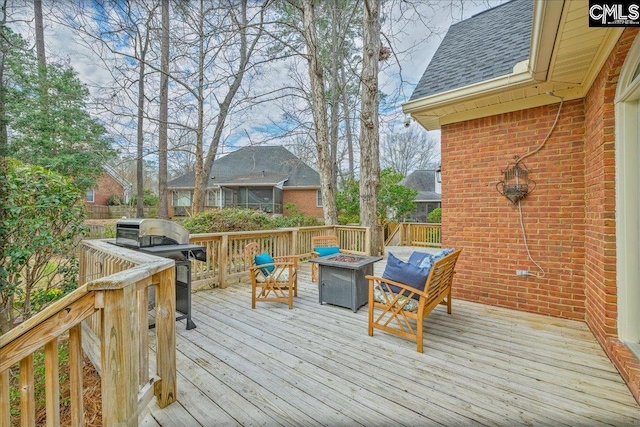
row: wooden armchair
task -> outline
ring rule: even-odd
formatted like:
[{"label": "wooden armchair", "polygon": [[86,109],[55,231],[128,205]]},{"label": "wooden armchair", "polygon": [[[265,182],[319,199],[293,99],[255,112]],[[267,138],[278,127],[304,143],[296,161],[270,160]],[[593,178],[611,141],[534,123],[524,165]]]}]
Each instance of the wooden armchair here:
[{"label": "wooden armchair", "polygon": [[250,267],[249,269],[251,278],[252,292],[252,309],[256,308],[256,301],[279,302],[284,302],[288,303],[289,309],[293,309],[293,297],[297,295],[298,288],[297,285],[297,256],[289,256],[273,257],[273,262],[261,263],[256,266],[256,255],[262,255],[258,243],[254,242],[245,246],[245,255]]},{"label": "wooden armchair", "polygon": [[447,313],[451,314],[451,288],[455,265],[462,250],[457,250],[441,259],[437,260],[430,271],[423,291],[402,283],[379,277],[367,276],[369,280],[368,332],[371,337],[375,328],[416,342],[418,352],[423,352],[423,328],[424,318],[439,304],[447,304]]},{"label": "wooden armchair", "polygon": [[[311,243],[312,251],[309,258],[317,258],[321,256],[318,252],[312,250],[318,248],[339,247],[338,237],[334,235],[323,235],[321,236],[315,236],[311,238]],[[318,264],[314,263],[311,263],[311,268],[312,282],[318,282]],[[340,250],[340,253],[344,253],[347,251]]]}]

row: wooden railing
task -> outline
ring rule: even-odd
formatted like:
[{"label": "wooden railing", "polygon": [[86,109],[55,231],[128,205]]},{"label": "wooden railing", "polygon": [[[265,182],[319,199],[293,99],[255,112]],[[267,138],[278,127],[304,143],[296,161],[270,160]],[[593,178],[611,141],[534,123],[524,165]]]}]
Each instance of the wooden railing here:
[{"label": "wooden railing", "polygon": [[416,246],[437,247],[441,247],[441,224],[429,223],[400,223],[398,224],[400,236],[399,240],[401,246]]},{"label": "wooden railing", "polygon": [[395,222],[386,223],[384,229],[383,228],[384,242],[385,246],[397,246],[399,243],[399,233],[400,229],[399,227],[399,223]]},{"label": "wooden railing", "polygon": [[[0,427],[11,425],[10,384],[10,368],[19,363],[20,409],[21,425],[35,426],[34,371],[33,353],[44,347],[46,410],[46,426],[60,426],[60,396],[58,351],[59,339],[68,332],[71,426],[83,425],[83,412],[82,348],[91,357],[101,374],[102,404],[102,425],[137,425],[139,415],[155,395],[159,406],[164,407],[176,400],[175,297],[175,269],[173,260],[156,257],[114,246],[103,241],[86,241],[82,243],[80,267],[80,287],[12,330],[0,337]],[[149,373],[148,303],[147,289],[155,285],[156,373]]]},{"label": "wooden railing", "polygon": [[199,289],[209,287],[226,287],[230,283],[244,278],[248,273],[248,265],[245,259],[244,247],[250,242],[258,242],[262,250],[269,253],[273,256],[296,255],[302,258],[309,257],[312,250],[311,243],[311,238],[319,235],[333,234],[338,236],[340,247],[357,253],[370,254],[369,241],[369,231],[368,227],[346,226],[318,226],[312,227],[291,228],[261,231],[222,233],[194,234],[190,236],[190,243],[204,245],[207,249],[207,262],[192,262],[192,289]]}]

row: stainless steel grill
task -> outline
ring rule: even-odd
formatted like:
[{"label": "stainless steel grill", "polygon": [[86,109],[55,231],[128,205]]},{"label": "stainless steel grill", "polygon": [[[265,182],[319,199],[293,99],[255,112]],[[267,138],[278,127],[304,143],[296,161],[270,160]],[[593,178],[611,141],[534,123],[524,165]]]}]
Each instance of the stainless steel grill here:
[{"label": "stainless steel grill", "polygon": [[177,223],[161,219],[132,219],[124,218],[117,221],[116,226],[116,234],[115,245],[126,247],[154,255],[175,259],[176,279],[176,310],[183,315],[179,316],[175,320],[186,319],[187,329],[192,329],[197,327],[191,318],[191,260],[206,261],[207,256],[205,246],[189,244],[189,231]]}]

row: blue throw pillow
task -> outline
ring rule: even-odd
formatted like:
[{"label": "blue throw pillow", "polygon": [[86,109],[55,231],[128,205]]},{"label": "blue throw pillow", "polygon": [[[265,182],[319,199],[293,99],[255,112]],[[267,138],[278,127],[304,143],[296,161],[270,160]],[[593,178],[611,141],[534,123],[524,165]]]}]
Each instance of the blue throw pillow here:
[{"label": "blue throw pillow", "polygon": [[337,246],[332,246],[328,247],[317,247],[313,249],[313,251],[318,253],[320,257],[336,254],[340,253],[340,248]]},{"label": "blue throw pillow", "polygon": [[[269,254],[265,253],[262,253],[255,256],[254,259],[256,266],[259,266],[265,264],[273,264],[274,262],[273,258]],[[265,276],[267,276],[275,270],[275,266],[271,265],[260,269]]]},{"label": "blue throw pillow", "polygon": [[[384,271],[381,277],[408,285],[418,290],[423,291],[429,274],[429,269],[419,267],[398,259],[391,253],[389,253],[387,263]],[[390,285],[390,288],[396,293],[401,289],[396,286]],[[414,295],[413,299],[419,299],[420,295]]]},{"label": "blue throw pillow", "polygon": [[427,254],[418,265],[423,268],[426,268],[430,270],[435,262],[454,252],[454,249],[448,248],[440,251],[435,254]]},{"label": "blue throw pillow", "polygon": [[422,268],[424,268],[430,271],[432,267],[436,260],[435,260],[433,255],[430,254],[424,258],[418,266]]},{"label": "blue throw pillow", "polygon": [[445,257],[446,256],[454,252],[455,250],[452,248],[446,248],[448,249],[444,249],[433,255],[432,256],[433,262],[434,262]]},{"label": "blue throw pillow", "polygon": [[408,262],[413,265],[417,266],[421,266],[420,265],[425,258],[425,257],[429,257],[431,256],[429,253],[414,251],[411,255]]}]

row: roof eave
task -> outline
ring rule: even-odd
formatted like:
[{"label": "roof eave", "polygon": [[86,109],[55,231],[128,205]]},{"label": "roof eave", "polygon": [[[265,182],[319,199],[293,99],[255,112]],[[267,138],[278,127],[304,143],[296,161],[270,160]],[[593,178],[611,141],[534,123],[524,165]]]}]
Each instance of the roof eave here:
[{"label": "roof eave", "polygon": [[[556,103],[561,96],[566,101],[584,97],[593,83],[599,71],[624,30],[623,28],[607,28],[598,45],[593,49],[593,57],[589,65],[578,78],[570,79],[565,78],[567,72],[558,62],[559,58],[564,58],[564,68],[574,51],[567,49],[567,43],[573,47],[582,48],[573,42],[576,31],[575,22],[580,22],[576,15],[576,10],[586,13],[580,0],[565,0],[553,1],[535,0],[534,6],[529,60],[515,65],[513,73],[452,90],[403,103],[403,111],[409,114],[427,130],[437,130],[443,125]],[[583,31],[592,30],[584,25]],[[558,52],[563,51],[564,42],[564,57]],[[567,24],[570,14],[572,21]]]},{"label": "roof eave", "polygon": [[501,93],[507,90],[520,88],[535,84],[536,82],[531,76],[528,70],[523,70],[516,66],[517,71],[507,75],[480,82],[452,90],[428,96],[404,103],[402,107],[404,113],[410,114],[428,130],[440,129],[440,117],[435,115],[431,116],[427,115],[416,115],[426,109],[430,110],[434,110],[450,106]]},{"label": "roof eave", "polygon": [[557,1],[553,2],[545,1],[534,1],[532,32],[530,47],[529,62],[528,70],[532,78],[537,81],[543,81],[547,79],[549,67],[554,49],[565,2],[566,1]]},{"label": "roof eave", "polygon": [[317,185],[309,185],[291,186],[287,186],[283,187],[283,190],[315,190],[320,189],[321,186],[319,184]]}]

